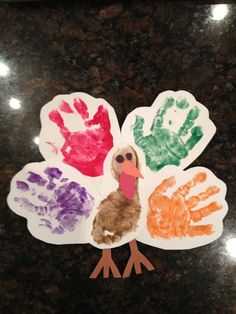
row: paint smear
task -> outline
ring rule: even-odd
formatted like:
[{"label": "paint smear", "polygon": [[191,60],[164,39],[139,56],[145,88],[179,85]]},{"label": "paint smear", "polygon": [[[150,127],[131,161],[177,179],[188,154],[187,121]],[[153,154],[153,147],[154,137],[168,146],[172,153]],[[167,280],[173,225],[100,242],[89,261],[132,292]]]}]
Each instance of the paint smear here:
[{"label": "paint smear", "polygon": [[55,144],[49,141],[46,141],[47,144],[51,145],[53,153],[58,154],[58,149]]},{"label": "paint smear", "polygon": [[[183,124],[176,134],[168,129],[163,127],[164,119],[168,109],[176,105],[177,108],[186,109],[190,106],[185,99],[175,102],[173,97],[171,97],[166,99],[164,105],[158,110],[154,119],[148,136],[143,136],[143,128],[145,121],[143,117],[137,115],[135,123],[133,127],[133,133],[136,145],[141,148],[145,155],[146,164],[152,171],[157,171],[167,165],[174,165],[179,166],[182,159],[188,156],[188,152],[199,142],[203,135],[202,129],[199,125],[194,127],[194,123],[199,115],[199,110],[197,107],[193,107],[187,114],[187,116]],[[189,137],[186,142],[181,138],[184,136],[189,134]]]},{"label": "paint smear", "polygon": [[38,185],[39,182],[45,181],[44,187],[46,192],[49,187],[53,192],[51,197],[42,192],[40,188],[40,194],[34,193],[39,201],[37,205],[28,199],[32,192],[29,187],[29,183],[22,181],[17,181],[16,185],[17,189],[25,191],[24,197],[15,197],[15,201],[23,208],[40,216],[40,221],[39,226],[49,228],[52,233],[62,234],[66,231],[73,231],[78,225],[82,217],[88,218],[94,204],[94,199],[83,186],[77,183],[72,181],[59,186],[53,182],[54,179],[58,180],[61,176],[63,172],[59,169],[54,167],[52,168],[45,168],[44,173],[48,175],[48,180],[43,179],[39,174],[30,172],[30,177],[26,180],[29,182]]},{"label": "paint smear", "polygon": [[207,190],[187,199],[186,198],[190,191],[190,189],[199,184],[205,182],[206,178],[206,173],[199,173],[194,176],[194,178],[182,186],[181,186],[169,197],[164,194],[167,190],[175,185],[175,178],[173,177],[163,180],[161,184],[156,188],[149,198],[149,208],[147,218],[147,228],[152,238],[157,237],[169,239],[170,238],[190,236],[190,237],[210,235],[214,232],[213,225],[209,224],[203,225],[193,225],[192,222],[200,222],[203,218],[211,215],[212,213],[221,209],[222,205],[214,201],[213,201],[206,206],[196,209],[196,206],[202,201],[208,200],[212,196],[219,192],[219,188],[215,186],[211,186],[206,189]]},{"label": "paint smear", "polygon": [[113,145],[113,137],[110,131],[111,127],[108,110],[101,105],[99,106],[97,111],[91,120],[86,120],[88,117],[87,105],[81,99],[77,98],[74,101],[74,107],[84,120],[84,123],[88,128],[85,132],[71,132],[65,127],[63,119],[58,110],[52,110],[49,114],[49,119],[58,126],[65,141],[60,150],[64,157],[63,161],[75,168],[85,175],[93,177],[103,175],[103,163],[108,153]]},{"label": "paint smear", "polygon": [[63,183],[68,181],[70,179],[66,178],[62,178],[60,181],[60,182],[64,182]]}]

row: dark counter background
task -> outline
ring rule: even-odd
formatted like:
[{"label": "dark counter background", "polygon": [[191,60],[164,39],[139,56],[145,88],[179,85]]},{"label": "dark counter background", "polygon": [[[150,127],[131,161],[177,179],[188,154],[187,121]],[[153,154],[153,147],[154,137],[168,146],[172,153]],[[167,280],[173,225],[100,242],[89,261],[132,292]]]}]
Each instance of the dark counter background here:
[{"label": "dark counter background", "polygon": [[[7,78],[0,77],[0,136],[1,150],[0,169],[1,191],[0,232],[0,313],[154,313],[236,313],[235,260],[226,251],[226,240],[235,236],[236,199],[235,168],[236,159],[235,148],[236,55],[235,51],[236,35],[236,4],[229,5],[230,12],[224,20],[217,22],[210,20],[211,5],[192,2],[136,1],[112,2],[68,2],[11,4],[1,3],[0,8],[0,59],[7,63],[11,71]],[[25,220],[10,211],[5,202],[10,180],[26,163],[43,160],[33,139],[40,131],[39,113],[42,106],[57,94],[84,91],[96,97],[103,97],[115,108],[120,124],[131,110],[139,106],[151,105],[158,93],[168,89],[176,90],[183,89],[190,92],[209,109],[210,116],[217,127],[217,133],[203,153],[191,166],[201,165],[209,168],[228,185],[227,199],[230,211],[224,221],[225,228],[222,238],[209,245],[188,251],[166,251],[139,244],[140,248],[155,266],[156,270],[150,273],[145,270],[139,277],[134,274],[130,279],[120,280],[113,279],[92,281],[88,277],[99,258],[101,252],[89,245],[54,246],[38,241],[29,234]],[[129,256],[129,246],[113,249],[113,256],[123,270]],[[22,101],[22,110],[12,110],[7,103],[12,96]]]}]

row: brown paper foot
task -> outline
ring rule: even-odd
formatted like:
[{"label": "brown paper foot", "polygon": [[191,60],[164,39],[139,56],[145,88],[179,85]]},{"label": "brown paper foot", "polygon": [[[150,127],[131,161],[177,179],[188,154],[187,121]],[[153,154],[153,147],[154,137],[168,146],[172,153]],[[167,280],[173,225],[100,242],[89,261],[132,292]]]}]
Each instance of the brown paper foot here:
[{"label": "brown paper foot", "polygon": [[127,264],[125,270],[123,274],[123,278],[127,278],[130,277],[133,268],[134,266],[135,272],[136,274],[140,274],[142,273],[141,264],[143,264],[149,272],[155,269],[148,259],[139,251],[136,240],[132,240],[134,241],[129,242],[130,247],[131,255]]},{"label": "brown paper foot", "polygon": [[95,268],[91,274],[89,278],[92,279],[96,279],[102,270],[103,270],[103,277],[105,278],[109,278],[109,272],[111,269],[111,272],[114,278],[121,278],[121,275],[119,271],[112,258],[111,253],[111,249],[103,249],[102,256],[99,261]]}]

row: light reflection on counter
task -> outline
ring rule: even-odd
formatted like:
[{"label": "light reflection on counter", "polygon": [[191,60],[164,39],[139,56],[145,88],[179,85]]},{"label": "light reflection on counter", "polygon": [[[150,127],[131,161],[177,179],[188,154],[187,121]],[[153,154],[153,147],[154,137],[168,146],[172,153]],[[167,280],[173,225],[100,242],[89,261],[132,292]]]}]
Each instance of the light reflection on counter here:
[{"label": "light reflection on counter", "polygon": [[0,62],[0,76],[4,77],[8,75],[10,71],[9,67],[3,62]]},{"label": "light reflection on counter", "polygon": [[21,103],[19,99],[12,97],[9,101],[9,105],[12,109],[17,110],[21,108]]},{"label": "light reflection on counter", "polygon": [[232,238],[226,241],[226,249],[229,254],[231,257],[235,257],[236,259],[236,238]]},{"label": "light reflection on counter", "polygon": [[217,4],[219,5],[214,5],[212,9],[212,14],[211,19],[217,21],[219,21],[225,18],[226,14],[227,15],[229,11],[228,5],[224,4]]},{"label": "light reflection on counter", "polygon": [[39,137],[40,136],[36,136],[33,138],[33,142],[37,145],[39,145],[39,140],[40,142]]}]

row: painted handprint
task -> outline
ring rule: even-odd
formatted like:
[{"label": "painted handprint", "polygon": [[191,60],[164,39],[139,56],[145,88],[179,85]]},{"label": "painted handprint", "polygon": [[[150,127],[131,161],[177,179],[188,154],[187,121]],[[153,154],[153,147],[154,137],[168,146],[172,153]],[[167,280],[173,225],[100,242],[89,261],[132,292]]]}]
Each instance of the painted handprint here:
[{"label": "painted handprint", "polygon": [[88,218],[94,204],[94,198],[84,186],[68,178],[63,176],[63,171],[58,167],[54,167],[46,165],[31,172],[32,166],[27,169],[24,168],[21,173],[17,175],[16,179],[14,180],[12,190],[11,188],[10,202],[15,202],[19,213],[23,216],[32,218],[37,221],[37,227],[48,231],[52,234],[59,235],[73,231],[80,226],[81,218]]},{"label": "painted handprint", "polygon": [[137,145],[143,151],[148,169],[153,173],[160,171],[164,167],[168,165],[173,165],[183,169],[192,163],[202,152],[210,141],[216,130],[215,126],[209,117],[209,113],[206,107],[201,104],[189,93],[185,91],[167,91],[158,95],[151,107],[140,107],[135,109],[128,115],[122,127],[122,135],[129,141]]},{"label": "painted handprint", "polygon": [[[162,183],[156,187],[154,191],[149,198],[149,208],[147,216],[147,228],[152,238],[158,237],[168,239],[177,237],[181,238],[187,236],[192,237],[210,235],[214,232],[214,228],[213,224],[200,224],[203,219],[222,209],[222,204],[213,199],[204,206],[197,208],[200,202],[207,201],[221,190],[217,185],[208,186],[204,191],[199,192],[197,195],[187,196],[195,186],[202,184],[206,181],[207,177],[206,172],[199,172],[195,174],[193,178],[186,183],[180,186],[169,196],[166,194],[170,188],[174,187],[176,183],[175,176],[169,178],[162,181]],[[196,225],[195,223],[200,223]]]},{"label": "painted handprint", "polygon": [[[82,93],[76,93],[71,95],[63,95],[56,98],[51,102],[46,105],[41,114],[42,128],[40,136],[40,150],[46,159],[53,158],[60,159],[65,163],[75,168],[85,175],[94,177],[103,175],[103,164],[107,154],[113,146],[115,137],[114,130],[119,130],[118,122],[114,122],[116,118],[113,108],[103,100],[97,99]],[[111,119],[113,119],[113,124],[111,126]]]},{"label": "painted handprint", "polygon": [[[167,112],[171,107],[175,106],[179,109],[185,110],[190,106],[186,99],[176,100],[172,97],[168,97],[165,101],[162,107],[159,108],[156,114],[150,129],[150,134],[146,136],[143,135],[144,118],[137,115],[134,127],[133,128],[133,132],[136,145],[142,149],[145,155],[147,166],[152,170],[157,171],[167,165],[174,165],[179,166],[180,160],[186,157],[191,149],[199,142],[203,135],[202,128],[199,126],[194,126],[194,121],[199,117],[199,109],[196,105],[189,111],[183,125],[179,128],[178,132],[173,132],[167,128],[163,127],[164,119]],[[191,134],[185,142],[182,138],[188,134],[191,129]],[[169,124],[174,123],[170,119]]]},{"label": "painted handprint", "polygon": [[[108,112],[102,105],[98,107],[98,110],[92,119],[88,120],[89,116],[85,102],[78,98],[75,98],[73,105],[84,120],[84,125],[90,129],[82,132],[70,132],[68,128],[65,125],[59,110],[52,110],[49,115],[50,120],[57,124],[65,140],[65,142],[61,149],[64,159],[63,161],[77,169],[83,174],[91,176],[98,176],[103,174],[103,163],[107,154],[113,145],[113,138],[110,132],[110,124]],[[60,105],[60,110],[69,114],[74,114],[68,102],[62,101]],[[93,126],[100,126],[94,130]]]}]

